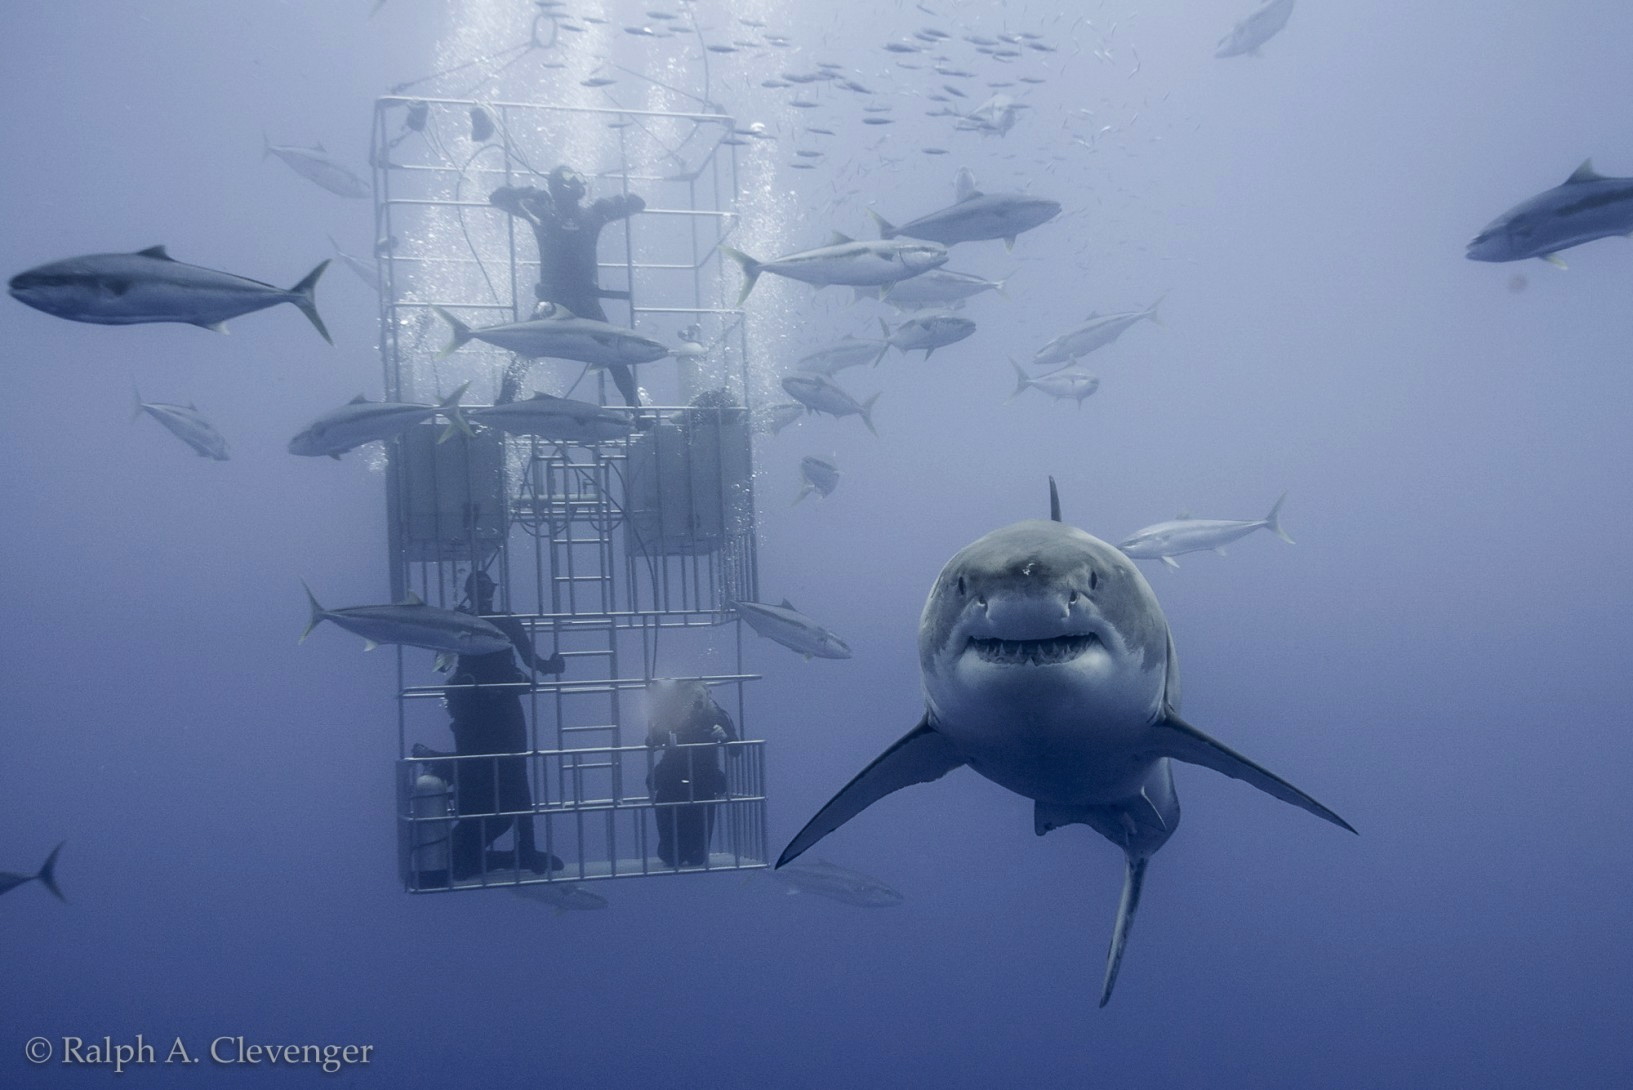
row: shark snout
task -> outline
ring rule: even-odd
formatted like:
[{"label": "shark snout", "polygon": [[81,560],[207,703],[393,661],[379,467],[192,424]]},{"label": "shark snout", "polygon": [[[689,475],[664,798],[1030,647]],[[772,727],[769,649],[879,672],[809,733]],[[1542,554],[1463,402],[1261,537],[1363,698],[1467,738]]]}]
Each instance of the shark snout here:
[{"label": "shark snout", "polygon": [[1099,627],[1093,623],[1087,595],[1071,587],[1043,593],[1029,594],[978,595],[976,601],[977,615],[970,631],[971,637],[1017,641],[1046,640],[1065,635],[1094,633]]}]

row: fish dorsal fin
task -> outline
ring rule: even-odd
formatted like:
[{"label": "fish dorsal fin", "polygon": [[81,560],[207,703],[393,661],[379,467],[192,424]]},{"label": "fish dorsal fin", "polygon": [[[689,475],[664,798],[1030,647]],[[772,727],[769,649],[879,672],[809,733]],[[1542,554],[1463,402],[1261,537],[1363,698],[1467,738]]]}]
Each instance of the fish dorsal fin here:
[{"label": "fish dorsal fin", "polygon": [[1052,521],[1061,522],[1062,518],[1058,491],[1055,479],[1050,475],[1049,481],[1050,517]]},{"label": "fish dorsal fin", "polygon": [[780,607],[792,611],[797,611],[791,602],[785,597],[780,603]]},{"label": "fish dorsal fin", "polygon": [[1179,521],[1189,520],[1193,518],[1193,514],[1187,510],[1176,513],[1175,520]]},{"label": "fish dorsal fin", "polygon": [[972,173],[968,168],[964,167],[959,170],[955,177],[955,202],[962,203],[980,195]]},{"label": "fish dorsal fin", "polygon": [[150,247],[137,252],[137,256],[142,256],[160,260],[170,261],[174,260],[167,252],[163,244]]},{"label": "fish dorsal fin", "polygon": [[360,393],[348,402],[349,405],[365,404],[368,401],[364,394]]},{"label": "fish dorsal fin", "polygon": [[1101,317],[1100,313],[1096,310],[1091,310],[1086,316],[1084,320],[1086,321],[1093,321]]},{"label": "fish dorsal fin", "polygon": [[856,240],[840,231],[835,230],[830,234],[829,245],[843,245],[850,244]]},{"label": "fish dorsal fin", "polygon": [[1580,165],[1567,180],[1565,184],[1579,184],[1601,180],[1605,177],[1596,172],[1593,167],[1591,157]]},{"label": "fish dorsal fin", "polygon": [[536,391],[528,400],[534,402],[552,403],[562,399],[540,391]]},{"label": "fish dorsal fin", "polygon": [[562,304],[547,300],[543,300],[537,303],[531,316],[531,320],[564,320],[577,317],[569,308]]},{"label": "fish dorsal fin", "polygon": [[403,600],[398,604],[408,606],[424,606],[425,602],[413,590],[408,590]]}]

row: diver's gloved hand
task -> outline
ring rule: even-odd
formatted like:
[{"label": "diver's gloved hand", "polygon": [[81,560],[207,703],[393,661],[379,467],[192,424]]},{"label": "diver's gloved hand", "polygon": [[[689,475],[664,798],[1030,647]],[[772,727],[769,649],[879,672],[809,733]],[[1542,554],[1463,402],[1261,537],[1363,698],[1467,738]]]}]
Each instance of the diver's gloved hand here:
[{"label": "diver's gloved hand", "polygon": [[721,725],[717,724],[711,728],[711,737],[714,742],[719,743],[723,743],[729,741],[729,736],[725,730]]},{"label": "diver's gloved hand", "polygon": [[536,672],[552,675],[560,675],[565,672],[566,660],[559,651],[554,653],[546,660],[536,668]]}]

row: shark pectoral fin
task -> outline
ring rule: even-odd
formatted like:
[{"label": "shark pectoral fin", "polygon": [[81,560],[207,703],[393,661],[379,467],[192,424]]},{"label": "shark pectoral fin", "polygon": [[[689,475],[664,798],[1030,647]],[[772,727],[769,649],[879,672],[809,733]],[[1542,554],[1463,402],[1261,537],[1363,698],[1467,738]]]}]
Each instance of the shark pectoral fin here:
[{"label": "shark pectoral fin", "polygon": [[1129,854],[1126,858],[1125,881],[1122,890],[1114,929],[1109,948],[1102,990],[1098,1005],[1103,1008],[1108,1002],[1115,984],[1131,926],[1140,899],[1148,856]]},{"label": "shark pectoral fin", "polygon": [[827,803],[788,844],[777,861],[778,868],[790,862],[873,803],[904,787],[933,781],[965,763],[944,736],[934,729],[927,713],[919,724],[878,757]]},{"label": "shark pectoral fin", "polygon": [[1276,798],[1305,810],[1353,833],[1355,829],[1335,813],[1296,787],[1193,727],[1171,712],[1154,727],[1157,738],[1156,750],[1160,755],[1209,768],[1230,777],[1241,780]]}]

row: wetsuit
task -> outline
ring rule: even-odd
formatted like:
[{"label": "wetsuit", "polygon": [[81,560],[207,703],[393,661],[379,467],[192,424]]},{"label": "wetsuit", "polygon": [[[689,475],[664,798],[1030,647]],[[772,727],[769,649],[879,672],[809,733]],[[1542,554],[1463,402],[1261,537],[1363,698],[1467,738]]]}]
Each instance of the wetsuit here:
[{"label": "wetsuit", "polygon": [[[486,654],[459,656],[451,679],[456,686],[475,684],[478,688],[449,688],[446,693],[457,755],[507,754],[490,760],[454,761],[458,812],[475,814],[532,810],[527,758],[517,755],[529,749],[520,688],[512,687],[529,681],[514,660],[518,652],[536,672],[558,674],[564,670],[558,655],[543,661],[536,656],[524,626],[515,617],[500,615],[486,617],[510,639],[514,648]],[[464,818],[455,824],[451,836],[453,878],[460,881],[484,870],[523,867],[541,874],[560,867],[560,861],[536,850],[532,817],[501,816]],[[487,852],[488,845],[515,825],[515,852]],[[485,685],[507,685],[503,688],[483,689]]]},{"label": "wetsuit", "polygon": [[[646,208],[644,200],[635,194],[598,199],[585,208],[574,201],[557,200],[549,191],[533,187],[500,187],[489,196],[490,204],[532,225],[540,258],[540,277],[535,289],[537,300],[561,304],[578,317],[608,321],[599,301],[604,294],[598,287],[597,248],[600,231],[610,222],[628,217]],[[638,390],[629,366],[608,364],[607,369],[627,405],[639,406]],[[518,359],[507,369],[497,403],[508,403],[517,398],[528,361]]]},{"label": "wetsuit", "polygon": [[[651,724],[646,745],[664,750],[647,781],[655,803],[693,803],[689,805],[661,806],[655,809],[659,834],[658,856],[669,867],[703,865],[707,860],[715,817],[715,805],[700,800],[718,799],[726,794],[727,779],[720,765],[718,747],[699,744],[739,740],[732,718],[706,694],[688,707],[678,721]],[[714,733],[717,726],[725,734],[723,739]]]}]

